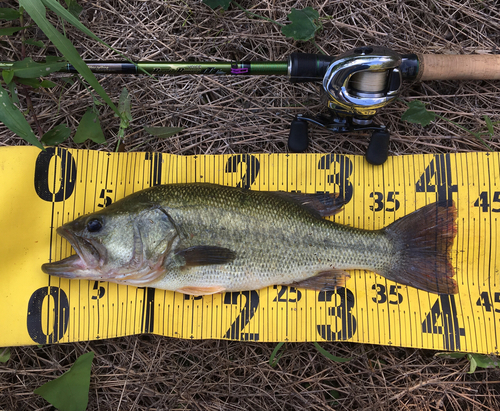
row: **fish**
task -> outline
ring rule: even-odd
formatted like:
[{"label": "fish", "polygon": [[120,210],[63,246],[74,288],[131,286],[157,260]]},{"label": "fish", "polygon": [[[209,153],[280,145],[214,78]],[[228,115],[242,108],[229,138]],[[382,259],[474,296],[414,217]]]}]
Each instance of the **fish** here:
[{"label": "fish", "polygon": [[338,195],[329,193],[295,193],[251,190],[207,183],[159,185],[134,193],[96,212],[82,216],[59,227],[56,232],[71,244],[77,253],[59,261],[43,264],[41,268],[46,274],[72,279],[102,281],[168,290],[193,295],[201,295],[261,289],[272,285],[283,285],[316,290],[329,290],[346,286],[351,270],[365,270],[401,284],[436,294],[456,294],[458,290],[450,254],[456,232],[456,208],[453,201],[441,201],[424,206],[381,229],[367,230],[336,223],[326,218],[340,212],[346,202]]}]

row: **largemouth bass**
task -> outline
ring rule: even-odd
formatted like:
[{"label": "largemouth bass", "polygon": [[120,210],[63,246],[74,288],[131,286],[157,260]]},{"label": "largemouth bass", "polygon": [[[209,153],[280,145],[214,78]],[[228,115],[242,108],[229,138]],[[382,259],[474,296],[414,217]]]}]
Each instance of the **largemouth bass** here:
[{"label": "largemouth bass", "polygon": [[390,280],[429,292],[451,294],[458,293],[449,254],[456,232],[456,208],[445,202],[430,204],[394,222],[381,230],[364,230],[338,224],[323,218],[341,210],[344,202],[334,195],[255,191],[203,183],[156,186],[130,195],[100,211],[81,217],[58,228],[57,232],[71,243],[77,254],[56,262],[44,264],[41,269],[48,274],[66,278],[105,281],[170,290],[195,295],[204,295],[228,291],[254,290],[273,285],[288,285],[319,290],[343,286],[349,277],[347,270],[359,269],[372,271]]}]

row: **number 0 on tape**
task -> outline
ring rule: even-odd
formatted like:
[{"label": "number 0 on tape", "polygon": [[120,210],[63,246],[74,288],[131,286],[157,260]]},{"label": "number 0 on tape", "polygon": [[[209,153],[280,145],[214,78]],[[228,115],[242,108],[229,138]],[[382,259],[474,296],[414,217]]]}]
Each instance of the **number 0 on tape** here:
[{"label": "number 0 on tape", "polygon": [[[140,333],[152,333],[178,338],[266,341],[345,341],[422,348],[498,354],[500,334],[500,154],[496,153],[413,155],[390,158],[383,166],[370,166],[362,156],[347,156],[335,154],[254,154],[185,156],[151,153],[117,153],[49,148],[45,151],[24,147],[0,148],[0,215],[2,234],[0,238],[0,328],[0,346],[57,343],[116,337]],[[315,291],[277,285],[262,290],[194,297],[173,292],[94,281],[67,280],[46,275],[39,269],[44,262],[60,260],[74,253],[70,245],[54,232],[57,227],[79,216],[102,208],[131,193],[157,184],[207,182],[266,191],[337,192],[348,201],[343,211],[332,218],[339,223],[367,229],[379,229],[429,203],[452,198],[457,206],[457,235],[451,252],[459,293],[454,295],[435,295],[392,282],[371,272],[355,271],[344,287],[333,291]]]}]

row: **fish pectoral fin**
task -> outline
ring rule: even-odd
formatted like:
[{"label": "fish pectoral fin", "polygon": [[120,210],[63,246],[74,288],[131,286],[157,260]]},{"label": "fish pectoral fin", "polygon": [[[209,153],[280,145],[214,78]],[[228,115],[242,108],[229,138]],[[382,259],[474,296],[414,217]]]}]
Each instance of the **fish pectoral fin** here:
[{"label": "fish pectoral fin", "polygon": [[200,286],[199,287],[193,286],[187,286],[176,290],[178,292],[185,294],[198,296],[203,295],[209,295],[219,293],[225,291],[225,288],[221,286],[204,286],[206,287]]},{"label": "fish pectoral fin", "polygon": [[348,278],[351,276],[345,271],[332,269],[333,270],[323,271],[318,273],[314,276],[306,279],[299,282],[295,282],[288,285],[295,287],[310,289],[315,290],[333,290],[339,287],[344,287]]},{"label": "fish pectoral fin", "polygon": [[185,262],[184,266],[187,267],[222,264],[228,263],[234,260],[236,256],[235,252],[227,248],[215,246],[194,246],[176,251],[176,256],[182,257]]}]

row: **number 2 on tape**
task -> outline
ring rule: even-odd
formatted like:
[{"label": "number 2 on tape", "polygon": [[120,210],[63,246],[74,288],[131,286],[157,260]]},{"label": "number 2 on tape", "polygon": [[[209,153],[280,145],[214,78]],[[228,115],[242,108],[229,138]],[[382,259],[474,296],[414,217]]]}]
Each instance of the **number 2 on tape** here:
[{"label": "number 2 on tape", "polygon": [[253,317],[259,304],[259,294],[254,290],[250,291],[224,293],[224,304],[231,305],[238,304],[238,300],[240,296],[245,298],[245,303],[241,311],[225,334],[224,338],[240,340],[248,340],[259,341],[259,333],[244,333],[242,332]]}]

